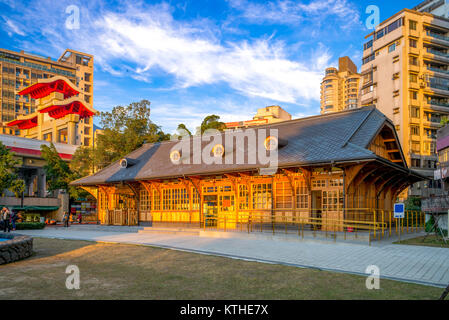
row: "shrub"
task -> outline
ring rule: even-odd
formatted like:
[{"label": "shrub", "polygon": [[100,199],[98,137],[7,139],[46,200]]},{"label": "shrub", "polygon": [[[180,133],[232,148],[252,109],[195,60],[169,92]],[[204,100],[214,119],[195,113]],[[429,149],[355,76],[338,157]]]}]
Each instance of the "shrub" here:
[{"label": "shrub", "polygon": [[42,229],[46,226],[45,225],[44,223],[37,222],[19,222],[21,223],[16,223],[16,230],[23,230],[38,229]]}]

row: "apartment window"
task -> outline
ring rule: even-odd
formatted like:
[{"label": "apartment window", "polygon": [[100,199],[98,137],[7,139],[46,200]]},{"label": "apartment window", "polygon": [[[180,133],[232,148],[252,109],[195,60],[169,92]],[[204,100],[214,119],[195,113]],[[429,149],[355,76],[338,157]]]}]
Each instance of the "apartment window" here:
[{"label": "apartment window", "polygon": [[416,107],[412,106],[411,109],[411,117],[415,118],[419,118],[420,116],[420,112],[419,107]]},{"label": "apartment window", "polygon": [[414,167],[419,168],[421,167],[421,163],[420,159],[416,159],[412,158],[411,161],[411,166]]},{"label": "apartment window", "polygon": [[389,53],[395,51],[396,47],[396,44],[395,43],[393,44],[388,47],[388,51]]},{"label": "apartment window", "polygon": [[424,164],[423,162],[424,168],[432,169],[435,169],[436,167],[436,161],[432,160],[424,160]]},{"label": "apartment window", "polygon": [[436,129],[425,129],[426,134],[427,138],[436,139],[437,131]]},{"label": "apartment window", "polygon": [[420,142],[418,142],[412,141],[412,152],[419,153],[420,151]]},{"label": "apartment window", "polygon": [[418,135],[419,137],[419,127],[417,126],[412,126],[411,125],[410,130],[411,135]]},{"label": "apartment window", "polygon": [[409,26],[410,30],[417,30],[417,22],[412,20],[409,20]]},{"label": "apartment window", "polygon": [[410,74],[410,82],[413,83],[417,83],[418,81],[418,75],[416,74]]},{"label": "apartment window", "polygon": [[363,58],[362,62],[364,63],[362,64],[366,64],[375,59],[375,55],[373,54],[372,54],[368,56],[364,58]]},{"label": "apartment window", "polygon": [[414,100],[418,99],[418,92],[416,91],[410,91],[410,99]]},{"label": "apartment window", "polygon": [[419,65],[418,61],[418,57],[412,56],[410,56],[409,59],[409,64],[412,65],[417,66]]},{"label": "apartment window", "polygon": [[410,47],[415,48],[417,48],[417,40],[414,39],[410,39],[409,43]]},{"label": "apartment window", "polygon": [[84,76],[84,80],[88,82],[92,81],[90,80],[91,74],[87,73],[85,73]]}]

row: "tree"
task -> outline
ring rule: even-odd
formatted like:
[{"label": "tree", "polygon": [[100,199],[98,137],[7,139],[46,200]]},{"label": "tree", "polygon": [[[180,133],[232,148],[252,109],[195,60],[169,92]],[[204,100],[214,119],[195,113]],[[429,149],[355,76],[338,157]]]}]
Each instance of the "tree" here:
[{"label": "tree", "polygon": [[177,131],[179,135],[183,135],[181,134],[181,130],[183,130],[187,133],[188,133],[189,136],[193,136],[192,135],[191,131],[187,128],[185,124],[182,123],[178,125]]},{"label": "tree", "polygon": [[25,189],[25,185],[23,180],[18,178],[18,168],[21,164],[21,160],[14,159],[14,154],[5,146],[0,141],[0,195],[3,196],[6,190],[10,190],[10,191],[15,193],[16,197],[18,197],[23,193]]},{"label": "tree", "polygon": [[73,174],[78,178],[80,178],[92,174],[95,170],[94,147],[83,146],[77,148],[73,156],[69,166]]},{"label": "tree", "polygon": [[54,145],[52,144],[49,146],[45,145],[41,145],[41,154],[46,163],[43,168],[46,174],[46,179],[49,192],[60,189],[68,190],[68,185],[72,177],[72,173],[69,167],[68,163],[61,159]]},{"label": "tree", "polygon": [[159,142],[170,139],[170,135],[163,132],[160,127],[153,123],[150,119],[150,101],[146,100],[132,103],[126,107],[120,106],[114,107],[111,112],[102,112],[100,115],[100,122],[103,127],[103,134],[98,135],[97,140],[97,144],[93,152],[93,158],[97,169],[101,169],[131,152],[140,147],[145,143]]},{"label": "tree", "polygon": [[[42,157],[46,162],[43,168],[46,174],[47,185],[49,191],[55,191],[53,190],[63,189],[67,191],[72,199],[82,198],[87,196],[88,192],[78,187],[70,186],[69,183],[74,180],[78,179],[85,175],[87,175],[91,172],[72,170],[72,166],[76,167],[76,162],[74,165],[71,162],[70,166],[66,161],[62,160],[53,144],[49,145],[51,146],[41,145],[41,151]],[[78,160],[81,161],[82,154],[85,151],[81,151],[82,153],[78,156]],[[87,170],[86,167],[79,166],[80,170]],[[84,148],[78,148],[77,151],[81,149],[82,150]],[[85,162],[89,161],[87,158]]]},{"label": "tree", "polygon": [[[200,126],[201,127],[197,127],[196,134],[197,135],[203,134],[206,130],[211,129],[215,129],[221,131],[223,131],[226,127],[225,123],[219,121],[220,117],[221,116],[215,115],[209,115],[204,118]],[[185,124],[182,123],[178,125],[177,129],[177,133],[174,137],[179,139],[180,135],[182,137],[181,130],[185,130],[191,137],[192,135],[191,131],[187,128]]]},{"label": "tree", "polygon": [[201,134],[203,134],[206,130],[211,129],[215,129],[221,131],[223,131],[226,127],[225,123],[219,121],[220,117],[221,116],[215,115],[210,115],[205,117],[201,124],[200,129]]}]

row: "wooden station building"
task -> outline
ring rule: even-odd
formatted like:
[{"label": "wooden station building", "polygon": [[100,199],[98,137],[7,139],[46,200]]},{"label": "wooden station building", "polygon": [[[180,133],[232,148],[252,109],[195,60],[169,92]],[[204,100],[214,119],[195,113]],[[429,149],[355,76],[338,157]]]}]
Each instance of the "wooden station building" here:
[{"label": "wooden station building", "polygon": [[[222,164],[194,164],[194,152],[176,152],[179,141],[171,141],[147,144],[129,154],[123,159],[90,176],[74,181],[72,185],[83,187],[98,199],[99,220],[104,224],[131,225],[145,225],[159,223],[185,223],[201,227],[237,228],[250,220],[266,223],[282,221],[306,223],[319,220],[321,230],[342,230],[342,221],[369,220],[382,210],[391,210],[399,194],[410,185],[425,178],[408,168],[392,122],[374,107],[364,107],[358,109],[253,127],[258,140],[256,144],[278,153],[277,167],[269,172],[267,164],[251,164],[249,160],[248,145],[238,146],[223,144],[214,145],[210,152],[223,159]],[[195,139],[199,139],[203,150],[206,144],[201,137],[187,138],[189,145],[195,145]],[[242,164],[237,164],[235,160],[237,151],[246,153]],[[249,134],[244,130],[232,132],[236,138]],[[274,143],[270,140],[270,130],[278,130]],[[190,163],[174,163],[173,158],[187,159]],[[268,132],[266,139],[261,139],[260,130]]]}]

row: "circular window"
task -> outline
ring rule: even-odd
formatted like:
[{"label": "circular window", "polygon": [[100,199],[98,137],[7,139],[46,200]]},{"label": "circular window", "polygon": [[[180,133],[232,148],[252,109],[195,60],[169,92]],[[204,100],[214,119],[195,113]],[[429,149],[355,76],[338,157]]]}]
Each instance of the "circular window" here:
[{"label": "circular window", "polygon": [[266,150],[271,151],[276,150],[278,147],[278,140],[277,138],[273,136],[270,136],[265,139],[264,144]]},{"label": "circular window", "polygon": [[224,153],[224,149],[223,145],[219,144],[218,144],[213,147],[212,152],[214,157],[223,157]]},{"label": "circular window", "polygon": [[123,168],[127,168],[128,164],[127,159],[123,158],[125,159],[120,160],[120,166]]},{"label": "circular window", "polygon": [[179,163],[180,159],[181,159],[181,155],[179,151],[177,150],[173,150],[170,154],[170,158],[172,162],[172,163],[176,164]]}]

